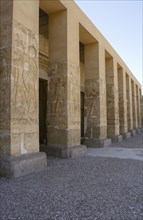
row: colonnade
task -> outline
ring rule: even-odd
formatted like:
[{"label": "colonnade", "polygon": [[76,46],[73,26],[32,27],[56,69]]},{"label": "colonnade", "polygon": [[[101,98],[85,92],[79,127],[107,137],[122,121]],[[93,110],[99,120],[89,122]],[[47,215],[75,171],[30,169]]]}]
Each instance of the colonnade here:
[{"label": "colonnade", "polygon": [[[48,16],[48,60],[47,79],[48,83],[47,94],[47,113],[46,117],[47,135],[47,144],[44,149],[47,154],[62,157],[71,157],[86,154],[86,146],[91,147],[100,147],[105,146],[115,141],[119,141],[132,135],[139,131],[141,124],[140,100],[141,96],[141,86],[117,54],[95,27],[84,15],[79,9],[73,1],[40,1],[40,7]],[[0,135],[1,175],[15,177],[23,175],[41,169],[46,166],[46,155],[39,151],[39,1],[20,1],[12,0],[0,5],[2,10],[0,15],[1,23],[1,35],[0,48],[1,60],[0,87]],[[82,90],[84,93],[84,145],[81,144],[81,110],[80,101],[81,83],[83,80]],[[81,77],[80,42],[84,47],[82,65],[83,69],[82,78]]]}]

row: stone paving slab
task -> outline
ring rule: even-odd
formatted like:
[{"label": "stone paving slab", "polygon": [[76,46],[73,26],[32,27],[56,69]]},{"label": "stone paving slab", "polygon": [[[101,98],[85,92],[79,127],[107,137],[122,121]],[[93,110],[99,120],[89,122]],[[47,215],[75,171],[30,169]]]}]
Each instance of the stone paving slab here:
[{"label": "stone paving slab", "polygon": [[87,156],[98,157],[110,157],[124,159],[130,159],[139,160],[143,161],[143,149],[139,148],[133,149],[134,148],[129,149],[131,148],[121,148],[107,147],[105,148],[94,148],[96,149],[90,148],[88,149]]},{"label": "stone paving slab", "polygon": [[87,156],[100,157],[108,157],[124,159],[130,159],[139,160],[143,161],[143,130],[140,131],[142,132],[138,135],[137,133],[135,136],[132,136],[128,139],[121,142],[111,143],[113,144],[106,146],[108,147],[102,148],[88,148],[87,155]]}]

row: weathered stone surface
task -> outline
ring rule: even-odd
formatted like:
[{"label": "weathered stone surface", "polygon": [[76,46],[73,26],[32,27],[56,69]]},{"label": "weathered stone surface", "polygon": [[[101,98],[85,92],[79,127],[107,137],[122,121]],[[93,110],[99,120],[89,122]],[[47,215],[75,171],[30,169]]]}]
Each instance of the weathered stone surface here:
[{"label": "weathered stone surface", "polygon": [[131,131],[130,129],[131,136],[135,136],[136,135],[136,131],[137,130],[133,129]]},{"label": "weathered stone surface", "polygon": [[0,172],[0,176],[6,177],[9,178],[16,178],[22,176],[26,176],[24,175],[30,174],[34,172],[38,172],[47,167],[47,161],[46,154],[41,152],[37,152],[37,153],[24,154],[20,156],[16,157],[12,156],[4,156],[0,158],[0,168],[1,166]]},{"label": "weathered stone surface", "polygon": [[118,70],[118,81],[119,97],[119,128],[120,134],[128,132],[127,131],[127,104],[126,87],[126,75],[124,70],[119,65],[117,66]]},{"label": "weathered stone surface", "polygon": [[115,142],[121,142],[123,140],[123,136],[121,135],[116,135],[118,136],[113,136],[112,139],[113,144]]},{"label": "weathered stone surface", "polygon": [[43,146],[42,145],[41,150],[47,154],[47,156],[51,156],[65,158],[72,158],[85,155],[87,151],[87,147],[83,145],[72,146],[67,148],[68,147],[64,146],[66,147],[62,146],[57,145],[59,146],[53,145],[54,146],[49,145],[47,146]]},{"label": "weathered stone surface", "polygon": [[[128,132],[132,129],[132,136],[137,132],[133,131],[141,127],[141,111],[140,107],[141,103],[141,86],[118,55],[101,34],[79,9],[76,5],[74,1],[40,1],[40,14],[39,11],[39,1],[21,1],[11,0],[4,3],[0,0],[0,91],[0,155],[2,158],[6,156],[19,156],[39,151],[39,138],[42,129],[39,130],[39,123],[41,112],[41,106],[46,106],[44,110],[44,124],[45,128],[43,137],[43,141],[47,146],[52,155],[64,157],[73,157],[85,153],[87,147],[79,145],[82,143],[92,147],[103,147],[111,143],[111,141],[121,141],[122,137],[127,138],[130,136]],[[39,96],[40,92],[39,85],[39,78],[46,81],[45,94],[42,94],[45,99],[40,98],[40,101],[44,100],[44,105],[39,105]]]},{"label": "weathered stone surface", "polygon": [[115,60],[106,52],[106,60],[105,64],[106,68],[106,81],[107,99],[107,135],[110,139],[111,138],[114,136],[118,136],[119,134],[119,107],[118,100],[119,102],[118,91],[118,87],[117,70],[117,64]]},{"label": "weathered stone surface", "polygon": [[123,135],[123,139],[129,139],[131,135],[131,133],[129,132],[121,134]]},{"label": "weathered stone surface", "polygon": [[133,116],[132,101],[132,92],[131,83],[131,79],[127,73],[126,74],[126,87],[127,101],[127,113],[128,127],[128,131],[131,129],[133,129]]},{"label": "weathered stone surface", "polygon": [[96,148],[105,147],[111,144],[111,139],[107,138],[108,139],[97,139],[95,140],[91,139],[89,140],[87,139],[83,142],[88,146],[86,147],[94,148],[98,147]]},{"label": "weathered stone surface", "polygon": [[26,28],[21,24],[15,21],[13,24],[13,43],[14,45],[12,58],[13,62],[12,68],[11,83],[11,122],[12,136],[11,143],[14,147],[13,155],[19,155],[26,151],[27,152],[34,151],[38,151],[39,142],[38,133],[38,85],[39,77],[38,70],[39,72],[38,63],[38,36],[31,31]]},{"label": "weathered stone surface", "polygon": [[140,101],[140,110],[141,114],[140,117],[141,123],[141,127],[143,127],[143,96],[141,96]]},{"label": "weathered stone surface", "polygon": [[139,128],[136,129],[136,134],[140,134],[141,133],[141,129]]}]

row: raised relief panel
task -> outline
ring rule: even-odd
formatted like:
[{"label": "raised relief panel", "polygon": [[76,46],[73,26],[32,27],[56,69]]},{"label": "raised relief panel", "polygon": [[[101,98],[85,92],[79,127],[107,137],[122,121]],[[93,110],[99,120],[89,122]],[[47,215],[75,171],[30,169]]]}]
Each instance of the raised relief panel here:
[{"label": "raised relief panel", "polygon": [[86,123],[86,129],[85,136],[91,139],[96,138],[96,129],[97,123],[99,116],[100,112],[99,111],[99,99],[99,82],[94,80],[93,80],[90,79],[85,81],[85,114],[87,122]]},{"label": "raised relief panel", "polygon": [[0,129],[8,129],[10,124],[9,120],[10,110],[10,105],[9,107],[10,99],[10,68],[11,70],[10,61],[10,54],[11,50],[9,47],[7,48],[0,49]]},{"label": "raised relief panel", "polygon": [[79,128],[80,124],[80,82],[79,84],[80,76],[80,71],[78,67],[73,65],[70,65],[69,67],[68,84],[68,106],[69,122],[69,126],[73,128]]},{"label": "raised relief panel", "polygon": [[1,23],[0,28],[1,32],[0,33],[0,49],[5,48],[11,46],[12,39],[11,38],[11,24],[6,24],[2,25]]},{"label": "raised relief panel", "polygon": [[33,33],[22,25],[16,22],[14,22],[13,43],[14,47],[13,48],[13,59],[12,82],[12,109],[13,121],[13,125],[22,125],[37,124],[38,122],[38,117],[37,119],[38,111],[38,102],[37,97],[39,73],[38,72],[38,50],[37,52],[38,44],[38,40],[37,35]]},{"label": "raised relief panel", "polygon": [[66,100],[67,94],[66,90],[67,90],[66,82],[67,78],[66,77],[66,73],[67,65],[63,63],[54,63],[49,65],[48,74],[48,95],[47,110],[48,108],[47,115],[47,125],[50,126],[58,128],[65,128],[67,125],[67,117]]}]

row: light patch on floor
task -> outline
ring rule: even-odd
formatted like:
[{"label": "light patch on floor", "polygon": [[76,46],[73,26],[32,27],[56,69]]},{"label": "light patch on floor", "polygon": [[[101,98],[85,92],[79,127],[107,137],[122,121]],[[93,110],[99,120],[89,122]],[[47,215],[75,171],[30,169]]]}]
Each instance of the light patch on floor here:
[{"label": "light patch on floor", "polygon": [[107,147],[105,148],[88,148],[87,155],[87,156],[100,157],[108,157],[124,159],[130,159],[139,160],[143,161],[143,149],[139,148],[135,149],[129,148],[119,148]]}]

